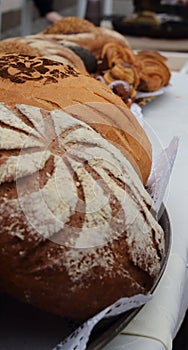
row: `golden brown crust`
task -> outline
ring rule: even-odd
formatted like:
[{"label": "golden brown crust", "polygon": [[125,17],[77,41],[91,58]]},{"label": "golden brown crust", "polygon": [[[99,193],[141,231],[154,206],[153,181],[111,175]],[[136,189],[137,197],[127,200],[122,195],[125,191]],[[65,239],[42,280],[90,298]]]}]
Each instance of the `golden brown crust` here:
[{"label": "golden brown crust", "polygon": [[150,173],[152,153],[151,148],[151,144],[146,134],[136,119],[121,99],[113,93],[108,87],[89,76],[82,74],[71,67],[43,58],[33,58],[24,56],[12,55],[6,55],[0,57],[0,100],[14,106],[18,103],[22,103],[37,106],[48,110],[59,109],[65,109],[82,120],[89,124],[104,137],[115,143],[130,160],[144,183],[145,184]]},{"label": "golden brown crust", "polygon": [[19,54],[35,56],[40,57],[44,57],[55,60],[62,63],[69,65],[83,72],[86,72],[86,69],[82,59],[75,53],[70,49],[61,45],[56,42],[51,40],[47,40],[45,36],[39,35],[30,35],[32,36],[19,37],[3,40],[0,43],[0,53],[15,53]]},{"label": "golden brown crust", "polygon": [[94,31],[96,27],[93,23],[85,19],[84,19],[77,17],[65,17],[56,22],[45,29],[44,29],[43,33],[46,34],[69,34],[82,33],[86,33]]},{"label": "golden brown crust", "polygon": [[12,53],[34,56],[40,56],[40,53],[38,49],[33,47],[29,46],[27,42],[21,42],[16,38],[14,38],[12,39],[1,40],[0,43],[0,54],[8,54]]}]

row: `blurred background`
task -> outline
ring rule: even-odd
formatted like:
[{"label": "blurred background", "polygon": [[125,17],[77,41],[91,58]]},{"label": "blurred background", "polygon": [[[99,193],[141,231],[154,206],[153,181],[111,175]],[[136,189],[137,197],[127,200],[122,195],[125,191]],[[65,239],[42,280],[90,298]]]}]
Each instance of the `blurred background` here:
[{"label": "blurred background", "polygon": [[[101,2],[101,11],[97,14],[93,12],[93,17],[87,10],[81,15],[92,21],[96,20],[96,15],[100,21],[100,25],[117,30],[126,36],[132,48],[138,50],[151,50],[166,51],[169,58],[169,65],[173,70],[177,70],[181,69],[187,60],[188,44],[188,1],[168,0],[132,0],[116,0],[112,1],[112,13],[106,16],[102,10],[102,1],[93,0],[95,4]],[[39,13],[32,0],[0,0],[0,29],[1,39],[28,34],[37,34],[50,24],[44,17],[40,17]],[[78,12],[78,3],[84,3],[74,0],[54,0],[54,7],[57,12],[63,16],[77,16]],[[26,11],[26,6],[24,9],[24,4],[29,4],[29,10],[26,17],[23,12]],[[182,53],[177,58],[175,52]],[[168,52],[173,52],[173,54],[168,55]],[[87,2],[92,4],[92,0]]]},{"label": "blurred background", "polygon": [[[153,37],[170,38],[177,39],[188,38],[188,1],[184,0],[131,0],[114,0],[112,3],[112,11],[110,21],[115,28],[115,29],[128,35],[143,36],[149,35]],[[31,32],[34,34],[40,31],[49,24],[44,18],[40,18],[37,10],[32,0],[0,0],[0,13],[1,37],[13,36],[21,34],[21,22],[25,3],[30,3],[30,16],[32,23]],[[54,0],[54,9],[64,16],[77,15],[78,13],[78,4],[83,2],[72,0]],[[104,14],[101,7],[101,13],[99,14],[102,20]],[[146,30],[148,25],[153,26],[149,32]],[[160,21],[161,22],[160,31],[156,26]],[[95,0],[94,3],[101,3],[104,1],[99,1]],[[138,16],[132,16],[135,11]],[[188,50],[188,44],[183,50]],[[157,16],[153,16],[154,12]],[[91,0],[88,3],[93,1]]]},{"label": "blurred background", "polygon": [[[174,70],[180,70],[184,65],[187,60],[188,44],[188,1],[145,1],[117,0],[113,2],[112,13],[104,17],[102,11],[99,15],[100,19],[100,24],[109,28],[115,29],[126,36],[132,48],[136,50],[144,49],[164,51],[168,57],[170,67]],[[23,0],[0,0],[0,29],[1,39],[23,35]],[[30,13],[28,14],[31,20],[31,30],[30,34],[35,34],[41,31],[46,27],[49,26],[49,22],[44,18],[40,17],[38,11],[31,0],[25,0],[30,2]],[[54,8],[63,16],[76,16],[78,2],[73,0],[54,0]],[[188,349],[188,336],[187,332],[188,326],[188,314],[174,342],[173,350],[183,350]],[[89,14],[85,12],[87,19]],[[92,20],[92,16],[88,19]]]}]

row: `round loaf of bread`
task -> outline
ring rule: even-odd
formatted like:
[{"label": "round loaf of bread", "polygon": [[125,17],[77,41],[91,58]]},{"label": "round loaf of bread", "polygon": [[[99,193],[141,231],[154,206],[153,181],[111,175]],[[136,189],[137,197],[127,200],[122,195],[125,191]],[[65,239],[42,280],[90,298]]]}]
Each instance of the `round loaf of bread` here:
[{"label": "round loaf of bread", "polygon": [[67,47],[61,45],[56,42],[51,40],[47,40],[43,37],[34,35],[30,35],[32,36],[18,37],[6,39],[0,41],[0,53],[7,54],[14,53],[18,54],[32,56],[43,57],[51,59],[73,67],[83,72],[87,72],[85,65],[82,59],[72,50]]},{"label": "round loaf of bread", "polygon": [[149,291],[159,273],[164,252],[164,240],[163,231],[152,214],[153,206],[151,199],[130,163],[120,151],[85,123],[59,110],[49,111],[30,106],[22,105],[12,108],[0,103],[0,289],[22,300],[53,313],[76,320],[84,320],[98,312],[118,299]]},{"label": "round loaf of bread", "polygon": [[152,153],[151,144],[144,130],[124,102],[105,85],[88,75],[81,73],[69,66],[50,60],[43,58],[24,56],[12,54],[0,56],[0,101],[5,102],[11,106],[15,106],[18,102],[39,107],[49,110],[58,109],[63,109],[90,125],[105,138],[115,144],[128,158],[145,184],[150,173]]}]

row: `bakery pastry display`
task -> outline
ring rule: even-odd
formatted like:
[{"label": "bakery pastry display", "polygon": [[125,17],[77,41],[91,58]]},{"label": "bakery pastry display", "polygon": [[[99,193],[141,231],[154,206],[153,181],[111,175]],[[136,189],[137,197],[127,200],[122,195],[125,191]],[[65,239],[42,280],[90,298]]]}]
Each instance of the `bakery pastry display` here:
[{"label": "bakery pastry display", "polygon": [[86,320],[120,298],[133,296],[140,293],[147,294],[152,288],[160,273],[165,253],[164,233],[156,218],[154,204],[145,187],[151,171],[152,159],[152,145],[146,133],[130,110],[131,103],[135,100],[138,89],[153,91],[169,84],[170,74],[165,59],[157,53],[144,52],[134,53],[123,36],[114,31],[98,27],[86,20],[73,17],[68,17],[47,28],[43,33],[0,41],[0,290],[46,311],[79,322]]},{"label": "bakery pastry display", "polygon": [[137,92],[154,92],[169,84],[171,75],[166,58],[157,52],[147,51],[134,52],[130,47],[125,37],[115,31],[96,26],[88,20],[75,17],[68,17],[63,18],[47,28],[41,33],[33,35],[0,41],[0,52],[27,54],[33,56],[40,56],[55,60],[71,66],[83,72],[90,74],[97,79],[109,86],[113,92],[120,96],[124,102],[129,108],[134,101],[142,105],[151,98],[142,98],[137,99]]},{"label": "bakery pastry display", "polygon": [[[159,273],[164,253],[164,237],[162,229],[152,214],[153,206],[151,198],[130,163],[120,151],[87,124],[60,110],[47,111],[33,106],[19,105],[12,107],[7,103],[0,103],[0,274],[0,289],[24,301],[49,312],[78,321],[86,320],[121,297],[130,296],[140,293],[148,293]],[[14,87],[24,85],[18,74],[15,74]],[[13,74],[15,68],[9,63],[9,72]],[[5,77],[5,85],[10,85]],[[33,82],[34,89],[38,79]],[[18,102],[21,95],[17,94]]]},{"label": "bakery pastry display", "polygon": [[146,183],[151,169],[151,161],[152,153],[151,144],[145,132],[129,109],[121,99],[117,96],[105,85],[88,75],[84,74],[69,66],[44,58],[8,54],[0,56],[0,101],[5,102],[14,107],[18,102],[50,110],[57,109],[63,109],[92,126],[98,132],[104,137],[114,143],[127,156],[138,173],[144,184]]},{"label": "bakery pastry display", "polygon": [[[167,64],[167,59],[162,55],[157,52],[142,51],[135,53],[129,48],[125,48],[120,45],[112,43],[104,45],[100,58],[98,61],[98,72],[106,84],[114,83],[113,86],[116,86],[116,80],[118,90],[113,92],[118,93],[123,98],[127,104],[132,103],[136,97],[137,91],[152,92],[156,91],[161,88],[168,85],[170,80],[171,75],[170,70]],[[128,99],[126,92],[128,89],[124,87],[124,82],[129,83],[129,90]],[[121,85],[121,91],[119,90]]]},{"label": "bakery pastry display", "polygon": [[94,24],[87,20],[76,17],[67,17],[63,18],[43,31],[42,33],[46,38],[50,38],[63,44],[64,41],[68,41],[76,44],[85,48],[90,51],[98,58],[100,55],[103,47],[106,43],[110,42],[114,42],[120,44],[124,47],[129,47],[128,42],[124,36],[114,30],[96,26]]},{"label": "bakery pastry display", "polygon": [[[89,50],[96,56],[99,62],[98,70],[105,66],[105,76],[104,80],[110,83],[116,79],[125,81],[132,84],[138,89],[143,88],[143,91],[154,91],[169,83],[170,75],[170,71],[167,65],[166,58],[157,52],[148,51],[144,52],[134,53],[125,38],[114,30],[110,30],[102,27],[98,27],[89,21],[78,18],[68,17],[60,20],[43,31],[43,32],[47,37],[57,41],[63,45],[64,41],[72,42]],[[152,72],[153,74],[152,79],[156,80],[156,85],[150,83]],[[86,37],[89,33],[90,37]],[[96,44],[99,48],[95,47]]]},{"label": "bakery pastry display", "polygon": [[76,68],[83,71],[84,67],[91,74],[97,70],[97,57],[100,56],[101,51],[105,43],[110,42],[115,42],[119,43],[124,47],[130,46],[124,36],[115,31],[96,26],[94,24],[87,20],[76,17],[65,17],[55,23],[47,28],[41,33],[34,35],[13,38],[1,41],[0,46],[0,52],[11,53],[29,54],[47,57],[75,67]]}]

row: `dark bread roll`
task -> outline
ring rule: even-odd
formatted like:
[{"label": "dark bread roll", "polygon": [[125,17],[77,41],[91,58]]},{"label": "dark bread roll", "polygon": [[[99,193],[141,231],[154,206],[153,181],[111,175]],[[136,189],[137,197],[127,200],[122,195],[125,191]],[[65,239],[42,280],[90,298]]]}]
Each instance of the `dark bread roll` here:
[{"label": "dark bread roll", "polygon": [[150,174],[152,153],[151,144],[145,132],[123,101],[117,96],[106,86],[88,75],[83,74],[69,66],[50,60],[43,58],[22,56],[18,55],[5,55],[0,57],[0,101],[5,102],[13,107],[18,103],[22,103],[40,107],[48,110],[59,109],[64,109],[79,119],[91,125],[94,129],[120,149],[133,165],[145,185]]},{"label": "dark bread roll", "polygon": [[148,51],[140,51],[137,55],[137,59],[140,64],[140,73],[139,71],[140,78],[140,82],[137,88],[141,91],[147,91],[145,92],[155,91],[163,87],[168,85],[171,77],[171,72],[167,64],[167,58],[159,53],[158,52]]},{"label": "dark bread roll", "polygon": [[86,68],[87,72],[91,73],[95,73],[97,70],[98,66],[97,59],[90,51],[85,48],[73,43],[67,42],[63,42],[63,46],[64,46],[70,49],[80,57],[84,63],[84,64]]},{"label": "dark bread roll", "polygon": [[152,214],[152,201],[132,166],[120,151],[103,138],[86,124],[59,110],[49,112],[32,106],[18,105],[14,108],[0,103],[0,289],[22,300],[53,313],[76,320],[85,320],[119,298],[149,291],[159,273],[162,257],[164,253],[164,241],[163,232]]}]

